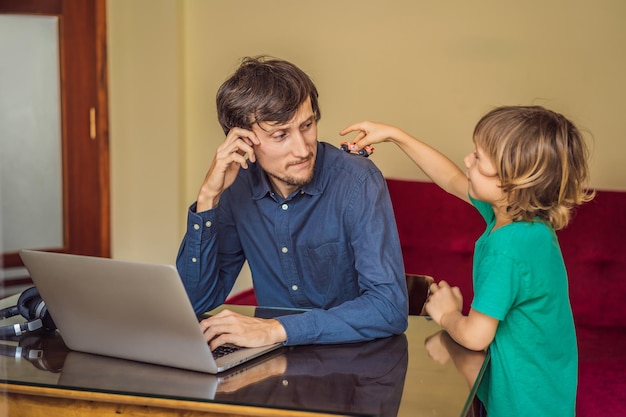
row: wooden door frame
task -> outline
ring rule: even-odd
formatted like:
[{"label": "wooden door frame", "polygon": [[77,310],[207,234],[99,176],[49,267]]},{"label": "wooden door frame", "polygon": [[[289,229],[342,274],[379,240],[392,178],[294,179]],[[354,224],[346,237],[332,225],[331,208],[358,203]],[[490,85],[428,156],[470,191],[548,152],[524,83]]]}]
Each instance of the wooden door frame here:
[{"label": "wooden door frame", "polygon": [[[61,84],[63,182],[63,233],[64,243],[62,247],[48,250],[104,257],[111,257],[110,214],[108,83],[106,29],[106,0],[0,0],[0,13],[59,16],[59,28]],[[23,265],[17,253],[2,253],[3,268],[19,267]],[[41,215],[45,216],[43,209]]]}]

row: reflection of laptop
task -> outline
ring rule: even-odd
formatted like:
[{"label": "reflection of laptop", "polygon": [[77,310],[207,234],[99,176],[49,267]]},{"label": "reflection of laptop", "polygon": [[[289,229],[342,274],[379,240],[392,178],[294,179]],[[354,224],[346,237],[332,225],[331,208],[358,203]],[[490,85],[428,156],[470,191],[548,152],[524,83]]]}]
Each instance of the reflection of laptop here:
[{"label": "reflection of laptop", "polygon": [[177,272],[172,265],[157,265],[122,261],[102,258],[23,250],[20,255],[67,346],[73,350],[210,373],[218,373],[281,346],[277,344],[260,348],[243,348],[215,360],[203,336],[196,316]]},{"label": "reflection of laptop", "polygon": [[[74,351],[68,353],[63,365],[58,381],[59,386],[65,388],[75,388],[115,392],[134,393],[177,398],[189,398],[205,400],[212,400],[222,384],[226,384],[233,378],[247,378],[247,373],[262,363],[266,363],[276,360],[282,355],[283,350],[276,350],[270,354],[266,354],[234,369],[215,375],[165,367],[161,366]],[[271,373],[264,375],[270,377]],[[257,381],[253,378],[251,382]]]}]

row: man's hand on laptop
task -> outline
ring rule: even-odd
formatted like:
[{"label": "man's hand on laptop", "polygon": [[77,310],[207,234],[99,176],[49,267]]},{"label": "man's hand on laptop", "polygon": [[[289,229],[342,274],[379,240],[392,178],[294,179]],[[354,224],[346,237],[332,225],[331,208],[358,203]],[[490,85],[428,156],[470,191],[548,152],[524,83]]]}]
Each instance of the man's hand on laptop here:
[{"label": "man's hand on laptop", "polygon": [[206,339],[209,343],[211,351],[224,344],[232,344],[243,347],[256,347],[280,343],[286,341],[286,333],[280,322],[274,319],[265,319],[247,316],[235,313],[229,310],[224,310],[219,313],[200,322],[200,325]]}]

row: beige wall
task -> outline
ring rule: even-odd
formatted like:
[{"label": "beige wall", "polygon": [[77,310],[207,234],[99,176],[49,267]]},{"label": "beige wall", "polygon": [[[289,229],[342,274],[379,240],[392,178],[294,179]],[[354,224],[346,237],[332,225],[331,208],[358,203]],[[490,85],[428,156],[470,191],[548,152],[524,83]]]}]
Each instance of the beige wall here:
[{"label": "beige wall", "polygon": [[[626,2],[615,0],[552,2],[532,0],[526,2],[401,0],[269,0],[265,1],[159,0],[108,0],[113,222],[113,253],[115,257],[172,263],[184,229],[185,209],[192,201],[223,135],[216,121],[214,100],[216,89],[244,55],[270,54],[293,61],[310,74],[319,87],[322,112],[320,139],[333,143],[341,141],[338,132],[348,124],[365,118],[396,124],[441,149],[459,164],[471,147],[471,132],[478,118],[493,106],[508,104],[541,104],[562,112],[593,134],[592,183],[594,187],[626,190],[626,131],[624,98],[626,94]],[[387,144],[380,144],[373,158],[388,178],[424,178],[400,151]]]},{"label": "beige wall", "polygon": [[178,6],[176,1],[126,0],[108,0],[108,53],[109,75],[112,226],[112,251],[115,258],[170,264],[174,262],[181,233],[181,163],[180,158],[183,140],[181,70],[182,66],[181,41],[178,31]]}]

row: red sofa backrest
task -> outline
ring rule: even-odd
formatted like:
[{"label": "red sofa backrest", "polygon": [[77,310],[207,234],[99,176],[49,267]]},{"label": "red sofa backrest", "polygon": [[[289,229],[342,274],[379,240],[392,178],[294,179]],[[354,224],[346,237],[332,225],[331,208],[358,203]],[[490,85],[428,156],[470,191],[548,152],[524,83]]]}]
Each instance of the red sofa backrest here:
[{"label": "red sofa backrest", "polygon": [[[569,227],[557,232],[568,271],[572,307],[577,325],[626,326],[626,294],[626,192],[598,191],[594,200],[577,208]],[[464,313],[468,311],[473,296],[472,285],[472,260],[475,241],[485,229],[484,221],[472,206],[450,195],[431,182],[387,179],[396,218],[407,273],[431,275],[438,281],[444,279],[454,285],[459,286],[464,296]]]},{"label": "red sofa backrest", "polygon": [[572,307],[577,324],[584,325],[611,326],[626,326],[626,192],[598,190],[594,200],[577,207],[569,225],[557,233],[568,272]]}]

